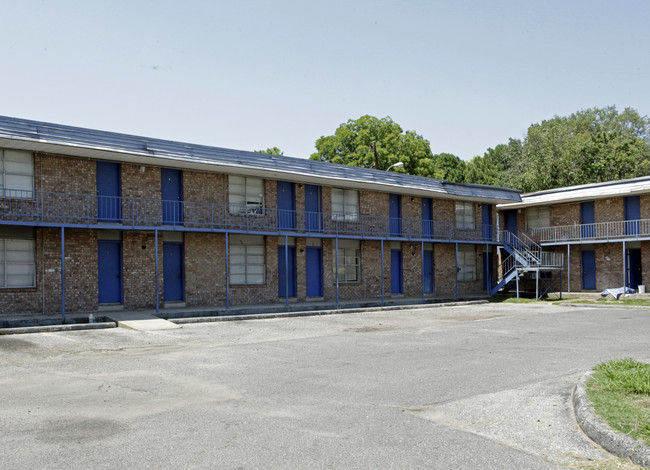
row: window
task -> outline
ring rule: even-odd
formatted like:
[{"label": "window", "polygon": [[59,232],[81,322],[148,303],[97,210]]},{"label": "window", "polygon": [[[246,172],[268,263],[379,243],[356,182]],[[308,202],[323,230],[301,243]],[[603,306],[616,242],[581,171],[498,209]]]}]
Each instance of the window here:
[{"label": "window", "polygon": [[332,220],[345,221],[351,221],[353,222],[358,220],[359,210],[359,200],[358,191],[354,190],[346,190],[335,188],[331,189],[332,197]]},{"label": "window", "polygon": [[474,245],[460,245],[458,248],[458,264],[457,281],[476,281],[476,254]]},{"label": "window", "polygon": [[33,189],[33,156],[31,152],[4,149],[0,151],[0,189],[5,197],[20,198],[31,198]]},{"label": "window", "polygon": [[550,214],[549,207],[547,206],[545,207],[530,207],[526,209],[526,225],[528,229],[544,228],[550,226]]},{"label": "window", "polygon": [[260,285],[265,283],[265,255],[264,238],[261,236],[243,236],[239,237],[234,237],[230,246],[230,284],[237,284],[241,285],[250,284]]},{"label": "window", "polygon": [[456,219],[456,227],[459,229],[474,229],[475,227],[474,202],[456,201],[455,209]]},{"label": "window", "polygon": [[35,287],[35,243],[34,238],[0,238],[0,287],[7,288]]},{"label": "window", "polygon": [[338,276],[338,281],[342,283],[355,282],[360,282],[360,242],[357,240],[340,240],[338,244],[338,275],[336,272],[336,259],[334,265],[334,274]]},{"label": "window", "polygon": [[257,178],[234,176],[229,176],[229,201],[230,207],[229,212],[232,214],[255,214],[262,215],[264,211],[264,180]]}]

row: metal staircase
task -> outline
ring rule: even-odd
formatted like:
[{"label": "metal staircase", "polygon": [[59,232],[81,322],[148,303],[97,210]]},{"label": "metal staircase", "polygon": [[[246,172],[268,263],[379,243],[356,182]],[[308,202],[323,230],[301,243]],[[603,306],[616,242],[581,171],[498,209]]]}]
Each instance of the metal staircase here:
[{"label": "metal staircase", "polygon": [[539,285],[540,281],[539,271],[553,271],[562,270],[564,262],[563,253],[547,252],[543,251],[541,246],[524,233],[516,235],[508,230],[499,231],[499,241],[503,244],[502,248],[509,255],[501,262],[498,274],[498,282],[490,291],[490,295],[494,295],[498,292],[507,290],[514,284],[517,290],[517,297],[519,297],[519,282],[526,272],[536,272],[536,298],[538,299],[550,290],[550,284],[546,283],[544,292],[540,293]]}]

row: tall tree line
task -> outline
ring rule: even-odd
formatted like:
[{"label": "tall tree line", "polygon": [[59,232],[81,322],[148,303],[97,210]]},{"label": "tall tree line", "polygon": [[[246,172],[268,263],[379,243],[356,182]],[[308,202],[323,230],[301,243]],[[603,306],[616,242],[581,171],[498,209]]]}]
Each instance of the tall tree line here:
[{"label": "tall tree line", "polygon": [[381,119],[367,115],[340,125],[333,135],[320,137],[316,142],[317,153],[312,154],[311,159],[367,167],[374,167],[374,148],[376,148],[380,169],[385,169],[401,160],[405,165],[395,171],[453,181],[510,187],[529,192],[574,185],[615,180],[650,175],[650,119],[629,107],[620,112],[613,106],[582,110],[565,117],[557,116],[530,126],[522,139],[511,138],[507,143],[500,144],[467,162],[452,154],[446,153],[433,154],[428,140],[414,131],[405,131],[389,117]]}]

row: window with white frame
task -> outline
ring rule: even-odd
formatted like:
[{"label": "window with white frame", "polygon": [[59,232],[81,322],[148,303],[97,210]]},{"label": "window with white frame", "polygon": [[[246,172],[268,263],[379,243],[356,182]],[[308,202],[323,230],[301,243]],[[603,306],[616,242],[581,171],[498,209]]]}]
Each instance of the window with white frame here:
[{"label": "window with white frame", "polygon": [[331,192],[332,206],[332,220],[349,221],[357,221],[359,216],[359,194],[357,190],[347,190],[336,188],[332,188]]},{"label": "window with white frame", "polygon": [[19,238],[14,235],[5,238],[0,234],[0,277],[0,287],[5,288],[14,288],[35,287],[35,241],[32,234],[32,238]]},{"label": "window with white frame", "polygon": [[229,250],[230,254],[230,284],[237,285],[248,285],[246,284],[260,285],[265,283],[265,254],[264,237],[260,236],[242,236],[240,237],[233,237]]},{"label": "window with white frame", "polygon": [[475,223],[474,202],[456,201],[455,205],[456,225],[457,229],[475,229]]},{"label": "window with white frame", "polygon": [[474,245],[460,245],[458,248],[458,262],[457,281],[476,281],[476,251]]},{"label": "window with white frame", "polygon": [[0,188],[1,192],[5,197],[20,198],[31,198],[34,187],[34,170],[33,155],[31,152],[16,150],[0,149]]},{"label": "window with white frame", "polygon": [[550,226],[550,211],[548,206],[543,207],[530,207],[526,209],[526,225],[528,229],[532,229],[548,227]]},{"label": "window with white frame", "polygon": [[229,212],[232,214],[245,214],[245,213],[262,215],[264,211],[264,180],[257,178],[229,175]]},{"label": "window with white frame", "polygon": [[[360,261],[361,257],[360,242],[359,240],[339,240],[338,245],[338,260],[335,257],[334,269],[334,273],[337,277],[340,283],[351,283],[360,281]],[[336,271],[336,261],[338,261],[338,273]],[[336,257],[336,252],[333,253]]]}]

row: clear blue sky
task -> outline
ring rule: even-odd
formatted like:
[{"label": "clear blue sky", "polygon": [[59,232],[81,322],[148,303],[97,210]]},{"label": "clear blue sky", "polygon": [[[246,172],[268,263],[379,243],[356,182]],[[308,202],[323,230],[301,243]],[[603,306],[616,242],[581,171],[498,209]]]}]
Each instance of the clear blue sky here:
[{"label": "clear blue sky", "polygon": [[278,146],[289,156],[309,157],[319,136],[332,134],[341,122],[364,115],[390,116],[406,130],[415,130],[430,141],[433,153],[450,152],[466,160],[512,137],[523,137],[529,124],[582,109],[610,105],[635,108],[643,115],[650,115],[650,1],[410,1],[330,0],[323,2],[290,0],[212,1],[78,0],[3,0],[0,70],[0,114],[10,116],[246,150]]}]

